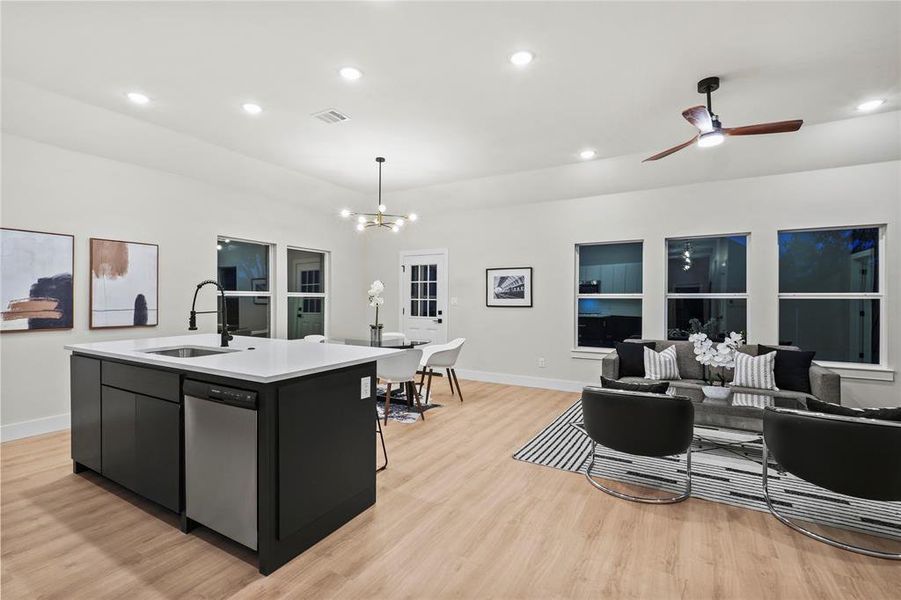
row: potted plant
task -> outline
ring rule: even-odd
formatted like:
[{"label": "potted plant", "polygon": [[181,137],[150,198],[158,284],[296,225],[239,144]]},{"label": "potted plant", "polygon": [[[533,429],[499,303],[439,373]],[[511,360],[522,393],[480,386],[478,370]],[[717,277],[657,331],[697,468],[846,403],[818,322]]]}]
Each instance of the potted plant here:
[{"label": "potted plant", "polygon": [[[739,347],[744,343],[741,333],[731,332],[723,342],[715,343],[704,333],[696,333],[690,336],[688,340],[694,344],[695,359],[704,366],[704,379],[707,384],[701,389],[708,398],[723,399],[728,398],[732,390],[726,386],[725,370],[735,368],[735,356]],[[719,385],[715,385],[718,380]]]},{"label": "potted plant", "polygon": [[381,344],[382,332],[383,324],[379,323],[379,307],[384,304],[384,299],[381,294],[384,292],[384,284],[379,280],[374,280],[368,292],[369,307],[375,307],[375,318],[374,323],[370,325],[371,343]]}]

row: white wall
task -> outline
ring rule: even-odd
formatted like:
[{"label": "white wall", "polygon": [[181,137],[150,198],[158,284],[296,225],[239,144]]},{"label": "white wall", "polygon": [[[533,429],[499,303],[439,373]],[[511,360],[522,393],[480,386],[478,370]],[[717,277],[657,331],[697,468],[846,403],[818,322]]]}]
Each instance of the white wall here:
[{"label": "white wall", "polygon": [[[901,361],[901,338],[899,258],[901,247],[901,162],[896,161],[614,194],[567,200],[452,212],[453,200],[443,196],[446,190],[419,190],[404,195],[405,208],[415,208],[413,196],[426,206],[437,197],[444,198],[446,213],[427,215],[398,235],[389,234],[366,236],[367,273],[370,280],[377,277],[386,282],[386,329],[398,326],[398,251],[445,247],[449,249],[449,297],[457,297],[459,304],[448,308],[449,337],[467,337],[459,368],[487,373],[545,378],[544,384],[574,388],[573,382],[597,381],[600,366],[596,359],[574,358],[574,247],[576,243],[644,239],[643,324],[645,338],[664,338],[665,315],[666,237],[750,232],[748,325],[750,342],[775,343],[778,331],[777,231],[781,229],[872,224],[887,224],[886,278],[889,368],[895,369]],[[486,308],[485,303],[485,267],[534,266],[534,309]],[[843,402],[849,405],[901,405],[901,381],[882,382],[844,378]],[[477,180],[469,183],[468,196],[491,184]],[[537,368],[538,357],[546,358],[547,368]]]},{"label": "white wall", "polygon": [[[247,191],[203,182],[194,179],[66,149],[3,133],[1,226],[75,234],[75,321],[73,330],[3,333],[0,339],[2,358],[0,369],[0,423],[4,437],[67,427],[69,410],[68,353],[62,345],[77,342],[187,334],[187,318],[196,282],[216,276],[216,237],[220,235],[276,244],[277,294],[272,306],[276,336],[286,337],[286,248],[290,245],[331,251],[332,284],[330,334],[357,335],[367,327],[359,299],[342,291],[360,289],[365,278],[359,259],[363,242],[332,214]],[[101,237],[159,244],[160,323],[154,328],[95,330],[88,329],[89,237]],[[215,317],[201,314],[197,321],[202,331],[215,332]],[[215,308],[213,289],[204,289],[201,301],[203,310]],[[333,199],[315,187],[310,193],[326,206]],[[304,202],[315,202],[316,198],[306,197]]]}]

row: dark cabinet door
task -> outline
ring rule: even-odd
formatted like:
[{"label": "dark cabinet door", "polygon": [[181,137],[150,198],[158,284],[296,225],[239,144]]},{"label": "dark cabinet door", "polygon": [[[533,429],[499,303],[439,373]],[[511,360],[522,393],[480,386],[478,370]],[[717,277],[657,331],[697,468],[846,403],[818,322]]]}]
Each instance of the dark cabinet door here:
[{"label": "dark cabinet door", "polygon": [[101,360],[80,356],[72,356],[70,360],[71,426],[71,454],[74,461],[97,472],[101,472],[102,468],[101,453],[102,449],[101,430]]},{"label": "dark cabinet door", "polygon": [[135,446],[135,394],[106,386],[102,386],[102,475],[134,491],[136,479]]},{"label": "dark cabinet door", "polygon": [[136,394],[135,443],[137,474],[136,491],[145,497],[158,503],[174,511],[180,511],[180,475],[181,453],[180,445],[181,433],[181,406],[175,403]]}]

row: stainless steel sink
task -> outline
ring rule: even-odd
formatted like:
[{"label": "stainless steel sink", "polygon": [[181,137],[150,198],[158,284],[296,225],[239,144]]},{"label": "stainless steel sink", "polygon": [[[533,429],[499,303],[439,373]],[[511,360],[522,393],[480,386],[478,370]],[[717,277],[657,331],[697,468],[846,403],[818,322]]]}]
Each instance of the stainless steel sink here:
[{"label": "stainless steel sink", "polygon": [[242,349],[230,348],[220,348],[193,346],[181,346],[177,347],[157,349],[142,351],[145,353],[180,358],[192,358],[240,351]]}]

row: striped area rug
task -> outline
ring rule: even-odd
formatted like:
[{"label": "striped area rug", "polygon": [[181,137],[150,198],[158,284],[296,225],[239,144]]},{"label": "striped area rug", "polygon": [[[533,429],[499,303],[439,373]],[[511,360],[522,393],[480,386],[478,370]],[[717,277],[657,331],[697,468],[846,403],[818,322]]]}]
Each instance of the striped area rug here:
[{"label": "striped area rug", "polygon": [[[709,427],[696,427],[692,456],[692,496],[760,511],[768,512],[762,492],[761,444],[759,434]],[[839,494],[817,487],[787,473],[782,473],[771,467],[769,471],[770,495],[783,514],[796,519],[849,529],[901,540],[901,503],[869,501]],[[592,443],[582,431],[570,424],[582,421],[581,402],[577,401],[513,455],[514,459],[576,473],[586,473]],[[686,473],[684,456],[653,458],[629,455],[598,446],[592,476],[671,491],[683,489]],[[730,449],[715,447],[711,441],[731,442]]]}]

